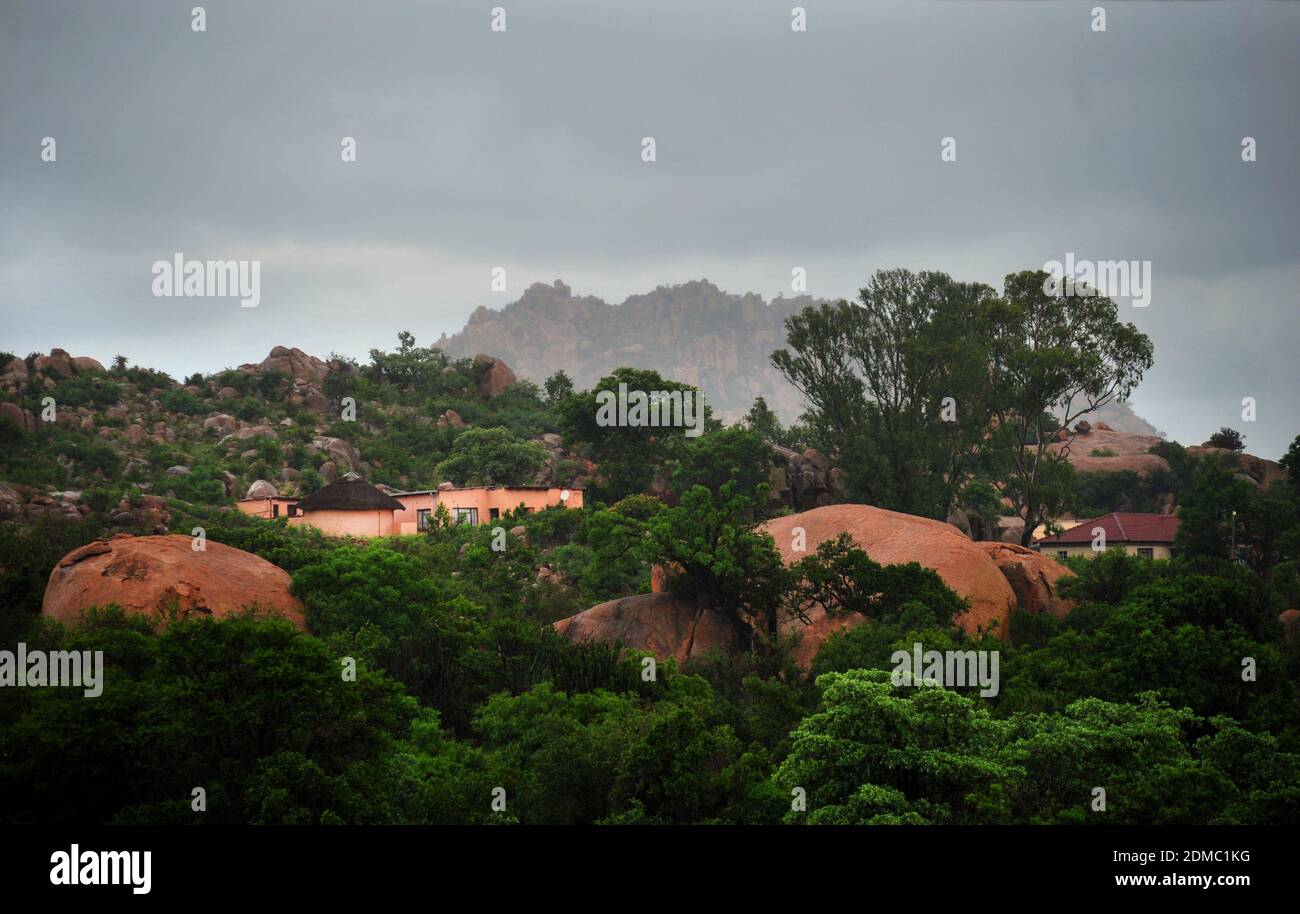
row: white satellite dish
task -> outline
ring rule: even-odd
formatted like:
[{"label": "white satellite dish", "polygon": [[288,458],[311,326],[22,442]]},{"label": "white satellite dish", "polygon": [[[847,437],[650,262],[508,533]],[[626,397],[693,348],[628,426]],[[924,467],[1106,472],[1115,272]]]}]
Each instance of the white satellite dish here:
[{"label": "white satellite dish", "polygon": [[562,502],[567,502],[570,497],[570,491],[567,489],[563,489],[560,494],[560,498]]}]

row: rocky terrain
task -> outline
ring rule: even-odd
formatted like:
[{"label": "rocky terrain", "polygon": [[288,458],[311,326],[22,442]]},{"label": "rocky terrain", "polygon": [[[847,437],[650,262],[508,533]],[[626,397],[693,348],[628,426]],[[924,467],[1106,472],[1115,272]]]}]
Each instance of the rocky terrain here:
[{"label": "rocky terrain", "polygon": [[[1061,429],[1049,449],[1057,453],[1064,452],[1072,466],[1080,472],[1117,472],[1129,470],[1145,476],[1160,470],[1168,471],[1171,465],[1165,458],[1150,451],[1165,442],[1163,437],[1121,431],[1098,419],[1080,421],[1071,429]],[[1236,461],[1237,476],[1265,489],[1275,481],[1286,478],[1286,471],[1277,462],[1245,453],[1204,444],[1186,447],[1186,453],[1192,457],[1216,456]]]},{"label": "rocky terrain", "polygon": [[[980,629],[1005,632],[1014,608],[1062,617],[1073,607],[1055,591],[1058,580],[1073,573],[1052,559],[1019,547],[993,543],[976,544],[949,524],[863,505],[840,504],[771,519],[760,528],[772,536],[785,562],[790,565],[816,549],[818,544],[848,531],[857,546],[881,564],[916,562],[935,571],[949,587],[968,601],[969,610],[954,621],[972,635]],[[663,574],[656,574],[653,593],[605,602],[555,624],[558,633],[574,641],[620,642],[630,647],[682,660],[715,648],[730,652],[747,648],[750,634],[727,622],[725,617],[662,590]],[[783,633],[801,636],[792,657],[804,667],[810,666],[820,647],[834,633],[867,621],[858,615],[830,617],[818,608],[810,609],[808,623],[793,618],[784,622]],[[795,529],[803,530],[805,551],[793,550]]]},{"label": "rocky terrain", "polygon": [[[234,498],[306,493],[350,472],[392,489],[439,485],[431,469],[458,433],[477,424],[498,425],[524,389],[506,358],[479,353],[465,359],[433,363],[437,393],[397,393],[351,362],[321,359],[294,347],[275,346],[262,360],[182,382],[148,370],[103,364],[59,350],[0,362],[0,431],[10,437],[3,466],[18,475],[0,477],[0,520],[34,523],[44,519],[99,520],[98,537],[125,530],[140,536],[102,538],[67,555],[51,573],[43,610],[58,620],[72,621],[83,606],[110,600],[138,613],[228,613],[252,600],[300,623],[282,571],[220,544],[196,566],[188,537],[165,535],[196,504],[228,511]],[[1062,618],[1071,608],[1056,592],[1064,567],[1019,545],[1018,518],[1003,518],[991,526],[955,512],[945,523],[847,503],[847,472],[813,449],[798,451],[771,444],[769,512],[791,511],[764,524],[788,563],[802,557],[791,552],[793,529],[803,528],[808,550],[846,530],[876,562],[917,562],[934,569],[971,607],[957,622],[970,633],[1005,627],[1015,607]],[[683,659],[715,646],[731,650],[747,644],[752,634],[655,588],[655,592],[604,602],[556,624],[572,640],[614,641]],[[1155,435],[1117,430],[1105,421],[1080,421],[1050,445],[1084,473],[1130,472],[1149,478],[1171,471],[1166,441]],[[532,483],[578,485],[599,475],[599,467],[571,450],[554,430],[531,434],[545,458]],[[862,621],[814,613],[809,622],[787,622],[787,632],[803,636],[796,658],[807,666],[830,633]],[[1246,454],[1234,456],[1238,475],[1265,489],[1286,474],[1276,463]],[[559,300],[578,317],[599,305],[559,286],[530,290],[533,300]],[[671,318],[674,289],[633,305]],[[339,416],[343,395],[354,390],[362,393],[351,422]],[[543,563],[537,581],[564,588],[563,574]],[[1185,449],[1190,457],[1227,454],[1203,444]],[[747,299],[719,303],[721,310],[757,307]],[[717,290],[698,284],[690,294],[709,300]],[[1171,496],[1159,510],[1176,510]]]},{"label": "rocky terrain", "polygon": [[1145,474],[1159,469],[1168,470],[1170,465],[1165,459],[1149,452],[1165,440],[1155,435],[1134,434],[1115,430],[1107,422],[1083,420],[1076,424],[1073,430],[1062,429],[1049,449],[1056,453],[1064,452],[1072,465],[1081,472],[1103,471],[1110,472],[1129,470]]},{"label": "rocky terrain", "polygon": [[[504,394],[517,379],[505,361],[482,353],[456,367],[449,381],[448,408],[434,411],[418,399],[362,401],[352,422],[342,420],[340,395],[357,383],[358,367],[351,363],[322,359],[294,347],[274,346],[263,360],[207,376],[195,375],[183,383],[146,369],[107,369],[94,359],[72,356],[62,349],[9,360],[0,366],[0,428],[25,437],[42,429],[53,433],[25,443],[50,450],[55,466],[42,468],[38,455],[29,456],[21,479],[0,477],[0,519],[30,521],[46,516],[85,517],[96,511],[121,529],[162,534],[170,528],[171,500],[213,504],[244,497],[304,494],[351,471],[395,488],[429,486],[440,482],[425,473],[387,466],[375,449],[388,453],[390,437],[427,438],[446,444],[453,433],[474,423],[461,417]],[[557,434],[545,433],[533,437],[547,455],[545,465],[532,482],[550,484],[563,473],[562,483],[578,486],[594,466],[569,452]],[[408,447],[432,464],[434,449],[411,443]],[[464,389],[454,387],[461,375]]]},{"label": "rocky terrain", "polygon": [[[264,359],[207,377],[194,376],[185,384],[140,370],[108,372],[94,359],[74,358],[62,350],[0,365],[0,393],[13,397],[35,389],[49,392],[55,402],[54,425],[65,433],[54,446],[68,486],[38,485],[0,479],[0,519],[32,520],[47,516],[83,517],[98,509],[119,529],[160,534],[168,532],[172,514],[169,499],[219,501],[238,498],[304,494],[351,471],[392,490],[438,485],[442,480],[390,467],[371,452],[375,444],[409,428],[455,432],[475,424],[461,415],[466,407],[429,410],[427,404],[364,402],[354,422],[339,422],[339,401],[325,392],[334,380],[355,381],[357,366],[322,359],[294,347],[275,346]],[[844,500],[847,475],[814,449],[796,451],[773,445],[771,508],[805,509]],[[546,462],[530,483],[581,486],[598,472],[597,465],[570,450],[557,432],[544,432],[532,438],[542,448]],[[465,362],[467,397],[488,403],[504,395],[517,378],[504,359],[480,353]],[[25,433],[34,432],[43,419],[13,400],[0,400],[0,417]],[[98,458],[85,460],[86,442],[94,442]],[[106,503],[103,493],[112,490],[116,494]]]}]

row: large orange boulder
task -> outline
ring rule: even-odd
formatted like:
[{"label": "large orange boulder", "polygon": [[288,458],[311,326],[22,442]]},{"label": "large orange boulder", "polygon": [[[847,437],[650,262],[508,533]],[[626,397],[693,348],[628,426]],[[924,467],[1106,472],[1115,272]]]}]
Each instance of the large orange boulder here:
[{"label": "large orange boulder", "polygon": [[208,540],[203,551],[194,551],[191,537],[179,535],[133,537],[125,534],[97,541],[70,552],[52,569],[42,603],[42,615],[67,624],[76,624],[85,608],[117,604],[129,613],[150,616],[164,623],[173,619],[209,615],[219,619],[239,613],[254,605],[270,614],[278,615],[305,629],[305,619],[301,602],[290,593],[290,575],[257,555]]},{"label": "large orange boulder", "polygon": [[293,379],[301,378],[316,381],[322,381],[328,373],[328,366],[324,361],[296,347],[275,346],[264,360],[255,367],[259,372],[277,372]]},{"label": "large orange boulder", "polygon": [[95,372],[102,373],[105,371],[104,366],[94,358],[86,356],[80,357],[73,357],[70,362],[77,373]]},{"label": "large orange boulder", "polygon": [[496,397],[517,381],[517,377],[507,364],[502,360],[479,352],[473,360],[478,379],[477,384],[479,392],[484,396],[490,398]]},{"label": "large orange boulder", "polygon": [[554,624],[555,631],[571,641],[579,643],[591,641],[612,644],[619,642],[630,648],[649,651],[661,659],[671,657],[680,662],[715,648],[734,654],[748,647],[750,633],[715,610],[701,608],[693,602],[668,593],[652,593],[621,598],[600,604]]},{"label": "large orange boulder", "polygon": [[995,563],[1014,591],[1019,607],[1033,614],[1045,613],[1062,619],[1075,607],[1075,602],[1061,597],[1057,586],[1060,578],[1075,576],[1070,569],[1047,556],[1018,545],[998,542],[976,543]]},{"label": "large orange boulder", "polygon": [[7,401],[0,401],[0,418],[7,419],[19,428],[25,431],[33,431],[36,427],[36,420],[32,412],[23,408],[20,404]]},{"label": "large orange boulder", "polygon": [[[871,560],[881,564],[917,563],[934,570],[950,588],[969,602],[969,611],[957,618],[958,625],[973,635],[977,628],[989,629],[994,623],[1004,632],[1016,597],[1004,576],[981,548],[952,526],[944,522],[895,512],[867,505],[843,504],[826,506],[766,521],[759,529],[770,534],[787,565],[815,552],[817,545],[846,531]],[[802,528],[804,551],[797,553],[795,528]]]}]

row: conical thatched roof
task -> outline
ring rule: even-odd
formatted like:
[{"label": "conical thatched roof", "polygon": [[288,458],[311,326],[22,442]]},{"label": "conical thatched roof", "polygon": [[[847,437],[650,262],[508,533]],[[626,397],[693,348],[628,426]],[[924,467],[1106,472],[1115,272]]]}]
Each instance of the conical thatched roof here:
[{"label": "conical thatched roof", "polygon": [[385,494],[369,483],[353,474],[349,474],[301,499],[297,504],[300,511],[326,510],[401,510],[405,507],[401,502]]}]

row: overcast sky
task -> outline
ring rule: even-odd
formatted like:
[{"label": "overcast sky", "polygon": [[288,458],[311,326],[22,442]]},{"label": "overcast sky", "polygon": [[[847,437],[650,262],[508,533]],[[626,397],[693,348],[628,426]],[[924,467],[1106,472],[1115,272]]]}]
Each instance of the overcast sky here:
[{"label": "overcast sky", "polygon": [[[458,329],[476,306],[502,307],[532,282],[563,278],[575,291],[611,300],[704,276],[730,292],[788,293],[791,268],[805,267],[810,295],[850,298],[875,268],[938,269],[1000,287],[1004,274],[1065,257],[1151,261],[1151,305],[1121,311],[1154,339],[1156,363],[1132,400],[1137,412],[1183,443],[1198,443],[1223,424],[1242,429],[1252,452],[1276,458],[1300,427],[1300,5],[1281,2],[1106,2],[1106,32],[1092,31],[1092,2],[806,2],[807,32],[792,32],[790,0],[723,2],[516,0],[432,3],[206,2],[207,32],[191,31],[191,2],[0,0],[0,348],[23,354],[56,346],[106,361],[117,352],[177,376],[260,360],[275,343],[362,356],[409,328],[422,343]],[[262,261],[261,306],[242,310],[234,299],[154,298],[150,265],[179,251],[198,259],[248,258]],[[356,137],[357,162],[341,162],[340,140]],[[490,291],[490,270],[505,267],[508,291]],[[489,29],[494,5],[506,7],[506,32]],[[1256,138],[1257,162],[1241,161],[1242,137]],[[941,138],[956,139],[957,161],[940,161]],[[1257,422],[1241,421],[1241,399],[1257,399]],[[641,161],[642,137],[655,137],[657,162]],[[45,136],[57,140],[57,162],[40,161]]]}]

